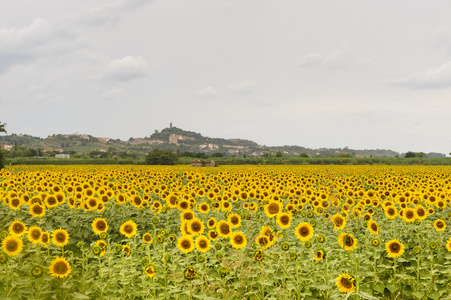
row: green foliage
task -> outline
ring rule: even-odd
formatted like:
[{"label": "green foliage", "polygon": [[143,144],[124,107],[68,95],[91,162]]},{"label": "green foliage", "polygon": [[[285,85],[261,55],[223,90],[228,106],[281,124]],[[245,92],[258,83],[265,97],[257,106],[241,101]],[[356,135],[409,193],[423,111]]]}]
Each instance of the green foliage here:
[{"label": "green foliage", "polygon": [[152,151],[146,156],[145,163],[149,165],[174,165],[177,163],[178,159],[177,155],[172,152],[172,151],[156,149]]},{"label": "green foliage", "polygon": [[409,151],[405,154],[404,158],[425,158],[428,156],[423,152],[415,152],[417,153]]},{"label": "green foliage", "polygon": [[275,155],[275,157],[282,157],[283,156],[282,152],[278,150]]},{"label": "green foliage", "polygon": [[300,156],[302,158],[308,158],[309,156],[305,153],[301,153]]}]

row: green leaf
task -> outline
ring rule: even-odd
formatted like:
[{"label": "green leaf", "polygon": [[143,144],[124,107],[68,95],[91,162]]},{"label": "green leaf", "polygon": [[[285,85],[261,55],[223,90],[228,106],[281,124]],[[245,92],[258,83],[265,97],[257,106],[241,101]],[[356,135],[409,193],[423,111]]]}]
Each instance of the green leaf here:
[{"label": "green leaf", "polygon": [[398,290],[400,289],[400,285],[398,284],[388,283],[390,284],[386,284],[386,288],[392,293],[394,293]]},{"label": "green leaf", "polygon": [[413,294],[412,295],[419,299],[422,299],[425,294],[424,292],[416,291],[411,293]]},{"label": "green leaf", "polygon": [[83,294],[76,292],[75,292],[71,295],[76,299],[90,299],[89,297]]},{"label": "green leaf", "polygon": [[363,292],[358,292],[360,293],[356,293],[356,294],[365,299],[370,300],[379,300],[379,298],[373,296],[367,293]]},{"label": "green leaf", "polygon": [[379,282],[377,283],[372,286],[373,290],[378,292],[382,294],[384,293],[385,287],[383,283],[381,282]]},{"label": "green leaf", "polygon": [[430,294],[427,295],[427,297],[434,300],[438,300],[439,299],[441,295],[437,292]]}]

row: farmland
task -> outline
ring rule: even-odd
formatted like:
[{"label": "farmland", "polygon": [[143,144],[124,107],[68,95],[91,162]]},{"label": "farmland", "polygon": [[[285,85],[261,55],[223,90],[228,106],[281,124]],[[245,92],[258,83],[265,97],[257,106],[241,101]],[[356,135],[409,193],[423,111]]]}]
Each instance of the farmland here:
[{"label": "farmland", "polygon": [[451,286],[449,266],[451,262],[451,243],[449,229],[451,177],[447,166],[223,166],[216,168],[193,168],[186,166],[38,166],[32,166],[13,166],[0,171],[0,211],[2,248],[0,254],[0,298],[16,299],[340,299],[447,299]]}]

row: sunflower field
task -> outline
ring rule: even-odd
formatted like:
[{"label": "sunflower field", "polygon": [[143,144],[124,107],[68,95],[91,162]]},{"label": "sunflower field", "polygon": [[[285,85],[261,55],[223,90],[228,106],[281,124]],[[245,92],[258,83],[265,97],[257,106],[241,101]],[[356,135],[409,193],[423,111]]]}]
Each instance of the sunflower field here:
[{"label": "sunflower field", "polygon": [[438,166],[227,166],[214,168],[127,166],[15,166],[0,171],[0,299],[312,299],[451,299],[451,235],[449,230],[451,190],[451,168]]}]

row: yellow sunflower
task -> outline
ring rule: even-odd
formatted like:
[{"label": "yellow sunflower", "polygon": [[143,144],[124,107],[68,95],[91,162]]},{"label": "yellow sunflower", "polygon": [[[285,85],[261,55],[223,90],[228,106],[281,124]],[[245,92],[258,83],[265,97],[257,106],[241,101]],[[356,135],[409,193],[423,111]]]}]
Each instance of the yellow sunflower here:
[{"label": "yellow sunflower", "polygon": [[108,225],[105,219],[101,218],[97,218],[95,219],[94,219],[91,225],[92,225],[92,228],[95,234],[101,234],[102,232],[106,232],[108,229]]},{"label": "yellow sunflower", "polygon": [[438,231],[440,231],[440,232],[445,230],[446,229],[446,225],[445,221],[441,220],[442,219],[438,219],[433,223],[433,227]]},{"label": "yellow sunflower", "polygon": [[189,233],[195,236],[202,234],[204,231],[204,225],[202,221],[200,219],[194,218],[188,222],[188,229]]},{"label": "yellow sunflower", "polygon": [[336,285],[339,289],[339,292],[349,293],[350,292],[355,291],[355,287],[354,283],[355,279],[351,276],[348,274],[343,273],[337,278],[336,279]]},{"label": "yellow sunflower", "polygon": [[230,243],[232,247],[236,249],[240,249],[244,248],[247,244],[247,240],[245,235],[241,232],[237,231],[232,233],[230,239]]},{"label": "yellow sunflower", "polygon": [[385,244],[386,252],[387,250],[387,255],[392,258],[396,258],[401,256],[404,252],[404,245],[396,239],[393,239]]},{"label": "yellow sunflower", "polygon": [[8,236],[2,240],[2,248],[5,253],[10,256],[15,256],[19,254],[22,251],[23,247],[23,243],[21,239],[15,236]]},{"label": "yellow sunflower", "polygon": [[154,265],[153,264],[149,264],[151,265],[146,266],[145,270],[145,274],[149,277],[150,277],[150,278],[154,276],[156,272],[156,269]]},{"label": "yellow sunflower", "polygon": [[142,237],[143,242],[147,244],[151,244],[153,241],[153,239],[150,233],[145,233]]},{"label": "yellow sunflower", "polygon": [[180,237],[178,241],[178,247],[182,252],[186,254],[191,252],[194,250],[194,246],[193,237],[190,235],[185,235],[181,237]]},{"label": "yellow sunflower", "polygon": [[201,252],[204,253],[205,253],[210,250],[211,246],[209,239],[202,235],[198,237],[197,236],[195,243],[196,249]]},{"label": "yellow sunflower", "polygon": [[66,277],[70,274],[71,270],[71,267],[67,260],[63,257],[59,257],[54,260],[53,261],[49,268],[49,271],[50,275],[55,277],[62,278]]},{"label": "yellow sunflower", "polygon": [[42,205],[38,203],[35,203],[30,206],[30,214],[34,217],[41,217],[45,215],[45,207]]},{"label": "yellow sunflower", "polygon": [[42,231],[40,227],[36,226],[32,226],[31,228],[30,226],[27,236],[28,240],[33,244],[37,244],[41,243],[41,239]]},{"label": "yellow sunflower", "polygon": [[14,220],[9,227],[9,231],[11,235],[15,236],[20,237],[26,233],[27,229],[26,225],[22,222],[17,220]]},{"label": "yellow sunflower", "polygon": [[446,244],[446,248],[450,253],[451,251],[451,237],[447,240]]},{"label": "yellow sunflower", "polygon": [[127,221],[120,226],[120,233],[128,238],[130,238],[134,236],[137,232],[137,227],[136,223],[131,220],[130,220],[128,221]]},{"label": "yellow sunflower", "polygon": [[269,202],[264,207],[265,213],[268,218],[272,218],[276,216],[282,209],[282,205],[281,203],[277,201],[272,200]]},{"label": "yellow sunflower", "polygon": [[230,225],[232,228],[236,228],[240,227],[241,223],[241,219],[239,215],[235,213],[233,213],[228,216],[228,221]]},{"label": "yellow sunflower", "polygon": [[53,230],[52,237],[52,243],[56,245],[57,246],[62,247],[68,244],[69,239],[69,235],[67,231],[65,229],[61,229],[61,228],[54,231]]},{"label": "yellow sunflower", "polygon": [[339,245],[347,251],[352,251],[356,249],[357,245],[357,241],[353,236],[352,234],[343,232],[339,235],[338,240]]},{"label": "yellow sunflower", "polygon": [[307,241],[313,237],[314,230],[311,224],[306,222],[302,222],[296,227],[295,232],[295,234],[298,238],[300,240],[303,242]]},{"label": "yellow sunflower", "polygon": [[290,227],[291,223],[291,216],[287,213],[279,213],[276,218],[276,221],[279,226],[283,229],[287,229]]},{"label": "yellow sunflower", "polygon": [[219,237],[223,238],[227,238],[230,236],[231,232],[231,228],[230,224],[226,221],[224,220],[220,220],[222,221],[219,221],[216,227],[216,231],[217,231]]},{"label": "yellow sunflower", "polygon": [[334,214],[330,219],[334,226],[334,230],[341,230],[345,227],[346,223],[346,218],[339,214]]},{"label": "yellow sunflower", "polygon": [[379,228],[376,222],[372,220],[368,222],[368,226],[367,227],[370,232],[375,235],[378,235],[379,233]]}]

